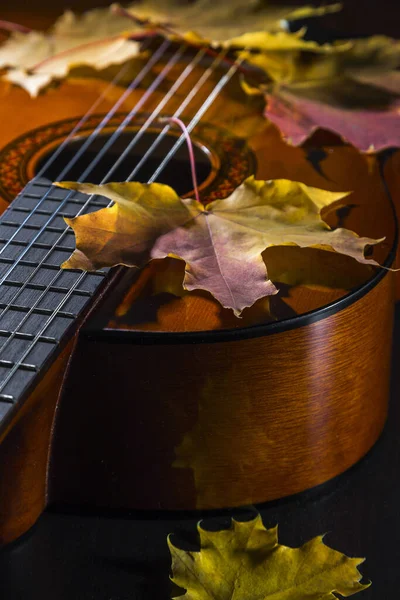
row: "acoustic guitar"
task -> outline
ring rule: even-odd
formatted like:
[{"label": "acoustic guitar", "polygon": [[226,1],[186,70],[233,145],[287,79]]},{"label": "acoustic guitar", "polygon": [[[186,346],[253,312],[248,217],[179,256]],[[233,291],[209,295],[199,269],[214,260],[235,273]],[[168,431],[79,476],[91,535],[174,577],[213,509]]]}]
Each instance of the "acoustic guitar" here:
[{"label": "acoustic guitar", "polygon": [[262,115],[263,101],[242,92],[238,64],[223,51],[210,56],[205,50],[155,37],[143,57],[102,72],[80,69],[32,99],[24,90],[1,81],[0,228],[0,540],[4,545],[27,531],[50,504],[95,508],[158,510],[204,510],[259,503],[303,491],[331,479],[358,461],[376,442],[386,419],[389,382],[394,276],[387,270],[361,265],[347,257],[320,250],[278,246],[265,251],[269,274],[281,292],[269,302],[261,299],[238,319],[205,292],[178,293],[171,282],[182,278],[182,264],[174,259],[153,262],[140,272],[119,268],[89,273],[59,269],[75,247],[74,235],[63,219],[106,206],[109,201],[54,187],[55,180],[118,181],[130,179],[168,183],[181,194],[191,195],[192,186],[185,139],[174,127],[159,122],[159,116],[178,115],[186,124],[193,138],[202,202],[225,197],[252,173],[259,179],[287,178],[334,191],[354,190],[351,196],[323,212],[330,227],[345,226],[364,236],[386,239],[374,249],[374,257],[389,268],[395,255],[396,226],[393,209],[377,165],[332,136],[316,134],[304,149],[289,147]]}]

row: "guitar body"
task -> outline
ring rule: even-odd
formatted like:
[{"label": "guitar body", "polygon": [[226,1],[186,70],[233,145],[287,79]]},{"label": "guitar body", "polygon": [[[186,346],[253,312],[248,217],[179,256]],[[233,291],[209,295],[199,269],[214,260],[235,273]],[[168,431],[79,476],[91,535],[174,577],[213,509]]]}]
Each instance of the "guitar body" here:
[{"label": "guitar body", "polygon": [[[382,430],[387,413],[395,277],[388,271],[369,268],[342,256],[320,250],[285,247],[266,250],[280,294],[269,303],[263,299],[237,319],[204,292],[178,294],[166,284],[166,268],[176,281],[183,277],[180,261],[154,261],[139,274],[117,269],[83,293],[92,299],[78,311],[68,331],[57,339],[57,353],[42,366],[16,402],[0,397],[0,543],[8,543],[29,529],[48,505],[61,504],[101,508],[186,510],[223,508],[277,499],[319,485],[349,468],[371,448]],[[306,149],[292,148],[283,143],[278,132],[263,119],[260,99],[245,96],[235,75],[220,93],[193,132],[201,174],[200,190],[203,201],[224,197],[252,173],[259,179],[287,178],[334,191],[353,190],[350,206],[336,205],[322,215],[332,227],[344,226],[366,236],[387,239],[374,250],[374,257],[387,267],[393,263],[396,228],[392,206],[383,185],[377,161],[368,160],[333,137],[316,136]],[[105,96],[80,135],[85,141],[116,103],[141,65],[135,60],[123,81],[111,86],[117,67],[100,74],[84,69],[31,100],[23,90],[0,82],[0,187],[2,210],[14,210],[10,203],[101,94]],[[132,138],[162,101],[185,67],[184,60],[177,62],[150,98],[142,101],[166,61],[157,65],[123,103],[104,129],[103,144],[135,106],[143,104],[125,131]],[[173,115],[210,63],[199,63],[165,105],[161,114]],[[221,78],[227,65],[220,65],[181,116],[189,123]],[[190,181],[180,168],[187,158],[183,147],[179,161],[166,177],[190,195]],[[164,126],[153,121],[142,142],[151,141]],[[287,285],[287,273],[300,272],[299,284]],[[42,280],[34,287],[63,294],[63,287],[46,288]],[[16,333],[2,328],[0,314],[0,334],[7,338]],[[68,247],[58,245],[56,250],[67,259]],[[173,144],[178,135],[172,131],[169,136]],[[27,190],[20,198],[35,196]]]}]

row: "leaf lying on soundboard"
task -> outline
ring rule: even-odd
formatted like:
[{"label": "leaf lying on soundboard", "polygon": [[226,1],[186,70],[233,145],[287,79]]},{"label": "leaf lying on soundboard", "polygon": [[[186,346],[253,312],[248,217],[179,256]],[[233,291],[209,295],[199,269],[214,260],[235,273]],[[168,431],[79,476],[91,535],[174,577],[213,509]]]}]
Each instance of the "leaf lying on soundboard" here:
[{"label": "leaf lying on soundboard", "polygon": [[[252,45],[260,48],[291,45],[295,44],[316,49],[318,45],[313,42],[300,41],[299,36],[281,32],[281,37],[276,37],[269,32],[281,29],[285,21],[323,15],[341,9],[338,3],[317,8],[308,6],[296,9],[289,6],[282,6],[276,1],[265,4],[260,0],[255,0],[245,3],[240,0],[217,2],[213,0],[200,0],[184,5],[178,0],[138,0],[124,10],[118,5],[91,10],[78,17],[71,11],[65,12],[47,32],[23,30],[17,25],[7,41],[0,48],[0,68],[6,69],[3,78],[26,89],[33,98],[53,80],[65,77],[73,67],[86,65],[101,70],[113,64],[120,64],[139,54],[141,45],[134,38],[140,39],[157,31],[165,36],[180,40],[184,38],[190,43],[199,44],[209,43],[244,46],[252,32],[259,32]],[[320,51],[329,51],[327,45]],[[239,38],[246,33],[244,41]]]},{"label": "leaf lying on soundboard", "polygon": [[129,19],[116,13],[109,8],[91,10],[78,17],[71,11],[65,12],[54,24],[48,32],[31,31],[27,32],[14,31],[8,40],[0,46],[0,68],[7,69],[3,78],[26,89],[31,96],[37,96],[40,90],[53,80],[65,77],[73,67],[84,65],[103,70],[110,65],[122,63],[138,55],[140,51],[140,43],[131,38],[144,36],[144,28],[136,25]]},{"label": "leaf lying on soundboard", "polygon": [[345,197],[347,193],[325,191],[287,180],[256,181],[251,176],[227,198],[212,202],[205,206],[193,199],[181,199],[171,187],[160,184],[144,184],[133,182],[98,185],[68,182],[57,183],[62,187],[85,193],[105,196],[114,202],[114,206],[65,221],[75,230],[77,248],[63,267],[90,270],[121,264],[133,267],[142,267],[152,259],[160,259],[168,256],[184,260],[186,264],[184,286],[186,290],[202,289],[208,291],[226,308],[231,308],[237,317],[245,307],[251,306],[260,298],[275,294],[278,290],[268,276],[262,253],[268,247],[282,245],[319,248],[351,256],[361,263],[377,266],[377,262],[364,256],[366,246],[377,244],[381,240],[359,237],[351,231],[341,228],[333,230],[320,218],[320,212],[323,208]]},{"label": "leaf lying on soundboard", "polygon": [[199,524],[200,551],[183,550],[175,545],[169,535],[168,542],[172,560],[172,583],[185,590],[184,594],[173,597],[185,600],[207,600],[212,597],[221,600],[273,599],[278,600],[327,600],[336,598],[335,593],[347,597],[364,590],[371,584],[360,584],[362,576],[357,567],[365,561],[361,558],[350,558],[326,545],[322,536],[315,537],[297,549],[279,544],[278,540],[277,527],[265,529],[260,514],[250,521],[240,522],[232,519],[229,529],[217,531],[208,531]]},{"label": "leaf lying on soundboard", "polygon": [[[129,6],[127,10],[135,18],[145,21],[152,25],[160,26],[165,33],[170,34],[176,33],[180,37],[196,43],[206,42],[215,45],[234,45],[242,47],[249,45],[249,38],[251,47],[266,44],[263,33],[280,31],[285,28],[287,22],[312,17],[320,17],[327,14],[339,11],[341,7],[341,3],[333,3],[318,7],[306,6],[298,8],[275,0],[248,0],[244,2],[240,0],[196,0],[183,4],[181,0],[139,0]],[[245,42],[239,39],[243,34],[247,36]],[[256,39],[251,40],[251,35],[258,34]]]},{"label": "leaf lying on soundboard", "polygon": [[[332,131],[362,151],[378,151],[384,148],[400,145],[400,42],[384,36],[374,36],[367,39],[353,40],[333,47],[341,51],[315,52],[310,47],[307,51],[279,52],[241,53],[242,57],[263,70],[271,81],[261,87],[266,100],[265,116],[279,128],[286,141],[294,145],[300,145],[319,128]],[[253,94],[256,90],[245,85],[246,90]]]}]

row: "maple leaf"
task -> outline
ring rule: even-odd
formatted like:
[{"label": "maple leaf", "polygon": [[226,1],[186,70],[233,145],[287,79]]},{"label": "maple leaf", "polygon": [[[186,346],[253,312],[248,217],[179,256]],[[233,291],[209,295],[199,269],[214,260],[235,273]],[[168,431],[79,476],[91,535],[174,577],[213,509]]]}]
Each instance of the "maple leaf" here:
[{"label": "maple leaf", "polygon": [[136,36],[143,37],[143,28],[135,24],[129,19],[116,13],[111,8],[90,10],[79,17],[70,11],[66,11],[47,32],[32,31],[26,32],[15,31],[0,48],[0,68],[8,68],[3,78],[26,89],[31,96],[36,96],[42,88],[49,84],[53,79],[64,78],[73,67],[84,65],[102,69],[114,64],[122,63],[138,55],[140,51],[140,43],[131,39]]},{"label": "maple leaf", "polygon": [[173,544],[169,535],[168,543],[172,559],[172,580],[177,586],[186,590],[184,595],[178,596],[184,600],[205,600],[209,598],[245,600],[252,598],[266,600],[270,598],[276,600],[327,600],[336,598],[335,592],[347,597],[366,589],[370,584],[360,584],[362,576],[357,568],[365,560],[361,558],[350,558],[324,544],[322,535],[314,538],[299,548],[291,548],[278,543],[277,528],[266,529],[259,514],[252,521],[240,522],[232,519],[230,529],[213,532],[205,530],[199,523],[200,551],[187,551],[179,548]]},{"label": "maple leaf", "polygon": [[[269,32],[281,29],[283,21],[322,15],[340,10],[340,4],[333,4],[321,7],[305,7],[295,9],[289,6],[281,6],[277,1],[266,4],[261,0],[252,0],[245,4],[240,0],[234,0],[217,3],[213,0],[198,0],[185,5],[178,0],[140,0],[123,9],[117,4],[103,9],[95,9],[78,16],[70,11],[65,12],[48,32],[22,31],[17,24],[9,39],[0,47],[0,68],[8,68],[3,78],[26,89],[31,96],[35,96],[54,79],[64,78],[73,67],[83,65],[103,69],[112,64],[122,63],[138,54],[140,50],[140,44],[131,40],[135,37],[146,38],[146,26],[174,39],[185,39],[190,43],[201,44],[208,43],[242,46],[253,32],[258,32],[257,39],[253,39],[253,45],[261,44],[260,48],[291,43],[289,32],[277,42]],[[240,39],[241,34],[248,34],[245,40]],[[304,46],[313,43],[303,41]],[[228,39],[236,37],[232,42]]]},{"label": "maple leaf", "polygon": [[302,183],[285,180],[257,181],[251,176],[227,198],[204,205],[193,199],[182,199],[168,186],[160,184],[144,184],[132,182],[99,185],[69,182],[58,183],[61,187],[89,194],[102,195],[115,202],[114,206],[65,221],[75,230],[77,248],[63,267],[90,270],[119,264],[141,267],[152,259],[171,257],[183,259],[186,263],[184,285],[187,290],[206,289],[226,308],[231,308],[238,317],[245,307],[252,306],[257,299],[277,293],[276,287],[268,278],[262,254],[267,247],[278,245],[296,245],[300,247],[316,247],[348,255],[365,264],[378,265],[376,261],[364,256],[365,247],[382,241],[363,237],[343,228],[333,230],[320,218],[320,209],[348,195],[342,192],[331,192],[309,187]]},{"label": "maple leaf", "polygon": [[[341,7],[340,2],[318,7],[308,6],[297,8],[275,0],[249,0],[245,2],[241,0],[218,1],[212,0],[197,0],[184,4],[179,0],[139,0],[128,7],[128,12],[134,17],[162,27],[166,33],[173,32],[186,39],[197,43],[206,42],[215,45],[233,45],[246,46],[254,33],[258,34],[258,40],[264,44],[262,33],[278,31],[285,27],[285,22],[312,17],[320,17],[326,14],[339,11]],[[244,34],[248,36],[245,43],[236,39]],[[257,45],[256,41],[252,40],[251,46]]]},{"label": "maple leaf", "polygon": [[[333,45],[330,52],[317,52],[311,47],[286,52],[270,51],[256,53],[242,52],[241,57],[265,71],[272,82],[263,87],[266,100],[265,116],[278,127],[286,140],[293,145],[300,145],[319,128],[332,131],[362,151],[377,151],[387,147],[400,146],[400,42],[384,36],[374,36],[368,39],[352,40]],[[255,90],[245,87],[251,94]]]}]

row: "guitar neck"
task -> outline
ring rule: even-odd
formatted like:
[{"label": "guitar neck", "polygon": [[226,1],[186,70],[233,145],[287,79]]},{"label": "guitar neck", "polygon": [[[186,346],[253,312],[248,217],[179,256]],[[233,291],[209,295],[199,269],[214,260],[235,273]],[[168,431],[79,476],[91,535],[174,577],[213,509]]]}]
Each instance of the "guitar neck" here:
[{"label": "guitar neck", "polygon": [[103,284],[107,272],[84,273],[59,269],[62,262],[68,258],[75,246],[73,233],[67,226],[63,217],[71,217],[106,206],[108,201],[100,197],[89,198],[85,195],[52,186],[48,180],[38,178],[31,181],[0,217],[0,425],[5,416],[28,394],[59,354],[61,348],[74,333],[78,321],[93,296]]}]

